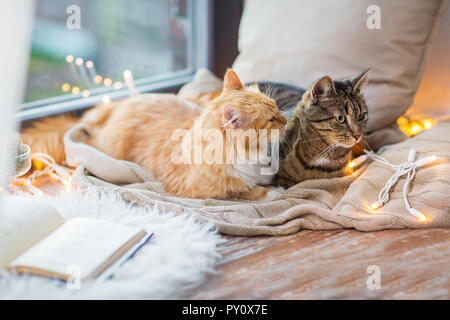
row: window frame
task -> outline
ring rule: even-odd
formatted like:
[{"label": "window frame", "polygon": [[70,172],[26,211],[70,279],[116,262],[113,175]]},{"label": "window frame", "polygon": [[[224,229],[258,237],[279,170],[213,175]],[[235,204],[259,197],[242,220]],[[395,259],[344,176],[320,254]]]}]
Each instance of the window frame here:
[{"label": "window frame", "polygon": [[[174,91],[193,79],[195,71],[199,68],[207,68],[211,69],[211,41],[213,20],[212,18],[213,6],[209,0],[191,0],[189,8],[193,23],[192,22],[190,33],[192,41],[189,41],[188,52],[188,56],[190,67],[184,70],[172,72],[168,74],[143,78],[135,81],[136,88],[142,93],[168,91]],[[110,87],[103,87],[90,90],[92,94],[86,98],[71,94],[64,95],[43,99],[21,104],[21,107],[15,115],[16,120],[21,121],[25,121],[67,112],[73,112],[82,110],[91,107],[96,104],[102,102],[103,95],[108,94],[112,100],[120,99],[129,96],[128,88],[124,88],[117,90]]]}]

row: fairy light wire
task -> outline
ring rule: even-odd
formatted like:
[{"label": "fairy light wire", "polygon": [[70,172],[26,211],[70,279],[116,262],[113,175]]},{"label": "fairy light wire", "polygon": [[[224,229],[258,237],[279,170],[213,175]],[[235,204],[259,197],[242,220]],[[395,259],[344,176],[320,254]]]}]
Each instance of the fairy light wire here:
[{"label": "fairy light wire", "polygon": [[22,178],[17,178],[12,182],[23,182],[23,188],[27,189],[32,193],[42,195],[43,193],[40,189],[33,185],[36,179],[41,176],[48,175],[53,178],[58,179],[64,186],[65,191],[67,192],[70,190],[72,177],[70,170],[62,166],[58,165],[54,159],[50,155],[43,153],[31,153],[31,160],[36,160],[41,162],[47,166],[41,170],[34,170],[26,179]]},{"label": "fairy light wire", "polygon": [[389,195],[390,191],[397,182],[401,176],[407,175],[403,188],[403,198],[405,206],[408,212],[417,218],[421,221],[426,221],[426,216],[416,209],[411,207],[407,197],[409,186],[415,176],[417,168],[424,166],[433,162],[438,158],[434,155],[415,161],[416,152],[412,147],[408,154],[408,160],[400,165],[396,165],[391,163],[384,158],[372,151],[364,150],[367,156],[372,159],[389,167],[395,171],[393,175],[388,180],[385,185],[380,191],[378,195],[378,200],[371,205],[371,209],[375,210],[383,206],[387,202],[389,201]]}]

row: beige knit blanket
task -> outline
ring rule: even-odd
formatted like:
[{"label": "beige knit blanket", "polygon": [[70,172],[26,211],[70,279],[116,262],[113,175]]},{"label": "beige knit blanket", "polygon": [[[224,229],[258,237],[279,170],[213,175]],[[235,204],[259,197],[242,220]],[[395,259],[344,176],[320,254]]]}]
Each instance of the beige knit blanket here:
[{"label": "beige knit blanket", "polygon": [[246,236],[265,235],[284,235],[294,233],[302,229],[323,230],[343,228],[353,228],[363,231],[371,231],[396,228],[450,228],[450,120],[444,120],[431,129],[403,142],[386,147],[380,154],[393,164],[399,164],[407,161],[408,151],[412,146],[417,152],[416,160],[435,153],[439,159],[432,164],[419,168],[408,192],[408,199],[412,207],[417,209],[427,216],[427,221],[421,222],[406,211],[402,194],[404,178],[400,178],[390,194],[390,199],[385,206],[373,212],[370,208],[370,204],[376,201],[380,190],[393,173],[392,169],[373,161],[368,161],[358,170],[351,175],[342,178],[311,180],[300,183],[287,190],[275,199],[253,202],[241,202],[210,199],[204,200],[179,198],[164,194],[162,185],[154,179],[152,173],[136,164],[127,161],[114,159],[84,143],[90,130],[86,125],[79,125],[68,131],[64,139],[68,162],[72,165],[79,165],[72,179],[79,188],[96,186],[103,190],[114,191],[125,200],[141,205],[158,206],[161,212],[175,212],[179,214],[195,215],[200,221],[206,221],[214,223],[219,231],[226,234]]}]

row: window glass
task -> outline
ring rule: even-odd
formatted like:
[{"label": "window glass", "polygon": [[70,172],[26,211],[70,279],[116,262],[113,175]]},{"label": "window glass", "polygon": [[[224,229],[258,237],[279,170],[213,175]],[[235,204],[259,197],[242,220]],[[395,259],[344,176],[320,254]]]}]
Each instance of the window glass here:
[{"label": "window glass", "polygon": [[192,52],[193,47],[192,26],[192,1],[188,0],[37,0],[36,4],[36,12],[34,24],[26,90],[24,99],[25,103],[56,97],[78,98],[87,97],[106,89],[115,90],[125,87],[123,76],[124,70],[130,70],[137,83],[173,77],[180,73],[192,70]]}]

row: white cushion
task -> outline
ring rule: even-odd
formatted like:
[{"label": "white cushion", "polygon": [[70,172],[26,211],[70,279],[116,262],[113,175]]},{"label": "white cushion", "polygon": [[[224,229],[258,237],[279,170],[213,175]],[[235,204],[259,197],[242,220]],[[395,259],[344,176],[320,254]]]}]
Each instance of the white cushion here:
[{"label": "white cushion", "polygon": [[[299,0],[246,0],[239,32],[239,49],[240,53],[233,66],[243,82],[268,80],[284,82],[305,88],[318,78],[325,75],[338,79],[354,75],[368,67],[372,68],[365,94],[369,110],[368,132],[390,125],[412,104],[415,93],[421,81],[432,39],[438,28],[438,24],[448,0],[414,0],[402,1],[380,0]],[[369,29],[366,22],[374,13],[366,13],[370,5],[377,5],[380,9],[380,17],[381,29]]]}]

